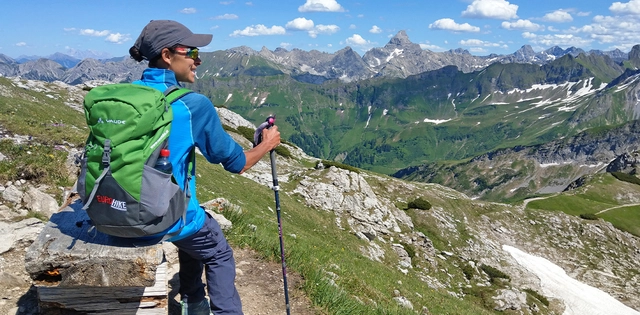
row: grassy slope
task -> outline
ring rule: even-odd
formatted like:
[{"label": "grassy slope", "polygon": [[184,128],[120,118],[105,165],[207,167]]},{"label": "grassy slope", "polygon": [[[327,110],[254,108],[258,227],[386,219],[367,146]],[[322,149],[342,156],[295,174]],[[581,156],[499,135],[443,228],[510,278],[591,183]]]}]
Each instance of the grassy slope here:
[{"label": "grassy slope", "polygon": [[569,214],[578,216],[582,214],[594,214],[603,219],[610,222],[616,227],[622,230],[627,231],[637,236],[640,236],[640,201],[636,198],[640,193],[640,185],[630,183],[618,180],[609,173],[595,175],[588,185],[571,192],[555,195],[542,199],[532,201],[527,204],[528,209],[535,209],[551,211],[561,211]]},{"label": "grassy slope", "polygon": [[[283,230],[289,268],[301,274],[305,280],[305,290],[314,303],[330,314],[415,314],[398,306],[393,299],[395,289],[411,300],[416,311],[426,306],[432,314],[494,314],[489,303],[493,288],[475,288],[468,290],[464,299],[453,297],[444,289],[434,289],[419,278],[420,274],[436,278],[442,283],[464,283],[463,264],[454,257],[438,261],[438,271],[425,266],[410,270],[408,275],[404,275],[395,267],[397,260],[390,243],[381,244],[386,253],[383,263],[375,262],[364,257],[360,250],[369,244],[349,232],[339,229],[335,223],[335,214],[307,207],[297,195],[286,194],[295,186],[296,178],[292,178],[290,183],[283,183],[279,196],[282,208]],[[242,214],[227,211],[226,216],[234,222],[234,228],[227,234],[233,246],[248,246],[257,250],[267,259],[280,261],[278,231],[275,210],[274,192],[268,188],[244,177],[226,172],[218,165],[211,165],[198,156],[198,197],[202,202],[222,196],[242,209]],[[39,146],[56,153],[54,146],[64,142],[81,143],[84,137],[82,114],[42,94],[23,90],[0,78],[0,87],[14,94],[10,97],[0,97],[0,121],[4,127],[35,135],[36,140],[45,144]],[[530,202],[528,207],[532,209],[562,211],[572,214],[593,213],[620,205],[633,203],[640,190],[640,186],[618,181],[607,174],[594,178],[591,184],[573,192]],[[388,180],[382,179],[367,179],[374,190],[380,190],[382,194],[395,196],[399,200],[409,200],[418,196],[424,197],[435,207],[445,209],[453,218],[469,218],[469,225],[488,213],[498,215],[509,208],[501,204],[486,204],[481,206],[438,185],[417,184],[415,190],[397,189],[389,192]],[[407,212],[412,218],[416,229],[429,237],[438,251],[462,247],[470,237],[466,231],[466,219],[455,221],[454,233],[445,234],[433,217],[421,215],[420,211],[411,210]],[[637,235],[638,215],[633,206],[606,211],[601,217]],[[33,166],[41,169],[47,164],[61,166],[64,160],[60,159],[52,161],[38,161]],[[58,131],[54,131],[45,117],[55,114]],[[53,177],[43,173],[42,182],[56,183]],[[6,161],[0,163],[4,168]]]},{"label": "grassy slope", "polygon": [[[298,197],[287,195],[284,191],[293,187],[285,182],[280,197],[282,208],[283,230],[289,268],[303,275],[305,290],[314,303],[324,309],[327,314],[416,314],[400,306],[393,300],[394,289],[411,298],[415,309],[419,310],[425,305],[433,314],[492,314],[471,300],[461,300],[450,295],[444,290],[434,290],[416,277],[405,276],[394,266],[397,259],[388,243],[385,249],[387,256],[383,263],[375,262],[363,256],[360,247],[368,245],[350,233],[336,227],[334,213],[308,208]],[[31,135],[32,139],[28,144],[14,145],[7,142],[0,144],[0,151],[10,159],[0,162],[0,180],[13,180],[24,178],[24,172],[20,172],[10,160],[27,159],[24,165],[34,170],[34,177],[28,179],[51,185],[67,185],[76,179],[52,171],[61,170],[67,156],[66,151],[55,149],[59,145],[81,148],[86,136],[83,113],[69,107],[60,100],[67,96],[64,90],[42,93],[30,91],[13,85],[8,79],[0,78],[0,121],[0,125],[13,133]],[[226,172],[220,166],[207,163],[202,157],[198,157],[198,197],[202,202],[222,196],[242,209],[242,216],[232,212],[225,213],[234,223],[234,228],[227,234],[233,246],[248,246],[258,251],[267,259],[280,261],[278,232],[273,191],[244,177]]]},{"label": "grassy slope", "polygon": [[[398,307],[392,299],[394,289],[411,298],[415,310],[425,306],[435,314],[491,314],[470,301],[462,301],[442,291],[429,288],[427,284],[416,277],[406,277],[391,263],[398,258],[388,257],[388,265],[369,260],[362,255],[360,248],[368,244],[347,231],[340,230],[335,223],[335,215],[325,211],[309,208],[298,198],[285,193],[287,184],[283,184],[285,188],[279,195],[282,211],[283,229],[287,266],[303,275],[306,281],[305,289],[315,304],[319,305],[330,314],[414,314],[414,312]],[[243,215],[228,215],[234,223],[234,228],[227,234],[232,243],[238,246],[248,246],[258,250],[264,257],[276,261],[280,259],[274,192],[268,188],[243,177],[225,172],[220,166],[207,164],[203,159],[198,165],[199,181],[199,197],[202,201],[222,196],[242,208]],[[328,284],[329,271],[338,276],[333,279],[340,289]],[[361,305],[353,296],[366,303]],[[254,232],[250,225],[257,226]],[[394,253],[387,248],[386,253]],[[403,284],[397,284],[399,278]]]}]

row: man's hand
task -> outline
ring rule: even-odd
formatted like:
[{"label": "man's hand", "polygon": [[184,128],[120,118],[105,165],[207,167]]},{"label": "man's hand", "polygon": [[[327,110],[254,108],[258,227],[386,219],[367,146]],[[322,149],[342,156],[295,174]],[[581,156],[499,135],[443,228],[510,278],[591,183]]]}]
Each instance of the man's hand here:
[{"label": "man's hand", "polygon": [[273,125],[272,127],[263,129],[261,134],[262,138],[261,142],[253,148],[245,152],[246,163],[244,167],[240,173],[241,174],[254,165],[266,154],[277,147],[280,143],[280,133],[277,126]]},{"label": "man's hand", "polygon": [[262,141],[259,145],[265,144],[269,149],[267,150],[270,151],[276,147],[280,144],[280,132],[278,131],[278,127],[275,125],[271,127],[263,129],[262,134]]}]

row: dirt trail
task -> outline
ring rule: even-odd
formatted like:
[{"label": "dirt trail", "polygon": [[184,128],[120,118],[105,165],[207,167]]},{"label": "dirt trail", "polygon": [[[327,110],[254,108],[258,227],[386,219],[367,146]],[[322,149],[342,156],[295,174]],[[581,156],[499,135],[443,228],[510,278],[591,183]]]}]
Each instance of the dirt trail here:
[{"label": "dirt trail", "polygon": [[[260,259],[256,253],[249,249],[234,249],[234,257],[236,261],[236,286],[241,297],[245,315],[274,315],[286,314],[286,307],[282,274],[282,267],[280,263],[266,262]],[[297,315],[307,315],[322,314],[314,310],[308,299],[301,290],[302,278],[298,275],[288,270],[287,277],[290,307],[290,313]],[[169,315],[180,315],[177,293],[178,278],[174,275],[169,282],[169,290],[170,306]],[[172,264],[169,272],[177,272],[177,264]]]},{"label": "dirt trail", "polygon": [[640,203],[633,203],[635,204],[630,204],[620,205],[612,207],[605,209],[602,210],[594,214],[599,215],[605,212],[616,209],[621,208],[635,206],[639,206],[640,204]]}]

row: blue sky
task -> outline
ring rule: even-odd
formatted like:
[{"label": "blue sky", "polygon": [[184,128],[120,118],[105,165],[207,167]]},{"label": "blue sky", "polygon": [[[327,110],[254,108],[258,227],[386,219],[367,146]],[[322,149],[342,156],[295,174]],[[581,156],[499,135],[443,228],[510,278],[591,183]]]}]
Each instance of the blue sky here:
[{"label": "blue sky", "polygon": [[213,34],[213,42],[203,51],[215,51],[244,45],[259,51],[263,46],[271,50],[278,48],[310,50],[314,49],[332,53],[349,45],[361,55],[369,49],[384,46],[399,30],[405,30],[411,41],[431,51],[443,51],[459,48],[468,49],[473,55],[502,54],[512,53],[524,45],[531,45],[536,52],[556,45],[565,48],[573,46],[585,49],[611,50],[617,48],[627,53],[633,45],[640,44],[640,0],[621,1],[601,0],[369,0],[209,0],[174,1],[160,0],[149,1],[115,0],[16,0],[3,2],[0,12],[0,53],[15,58],[25,55],[46,56],[56,52],[91,51],[112,57],[125,56],[145,24],[152,19],[170,19],[179,21],[195,32]]}]

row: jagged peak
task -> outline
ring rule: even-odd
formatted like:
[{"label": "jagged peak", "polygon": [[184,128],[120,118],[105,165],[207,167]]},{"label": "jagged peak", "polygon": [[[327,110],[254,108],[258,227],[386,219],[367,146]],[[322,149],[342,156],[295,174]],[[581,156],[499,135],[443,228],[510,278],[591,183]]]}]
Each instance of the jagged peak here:
[{"label": "jagged peak", "polygon": [[461,48],[455,48],[457,49],[452,49],[448,51],[447,52],[451,54],[467,55],[471,55],[469,51],[465,49]]},{"label": "jagged peak", "polygon": [[236,47],[227,50],[231,52],[246,54],[247,55],[253,55],[257,53],[256,51],[249,47],[245,45],[240,46]]},{"label": "jagged peak", "polygon": [[347,54],[345,53],[353,52],[353,49],[349,46],[347,46],[337,51],[336,52],[335,54],[337,55],[340,54]]},{"label": "jagged peak", "polygon": [[535,52],[531,46],[529,45],[523,45],[521,48],[516,51],[516,53],[529,54],[535,54]]},{"label": "jagged peak", "polygon": [[410,40],[408,36],[404,30],[400,30],[395,36],[391,38],[387,45],[398,46],[405,46],[415,44],[410,41]]},{"label": "jagged peak", "polygon": [[629,59],[639,59],[640,57],[640,45],[636,44],[637,45],[634,45],[629,53]]},{"label": "jagged peak", "polygon": [[6,63],[9,64],[14,64],[17,62],[14,59],[6,55],[2,54],[0,54],[0,62]]}]

